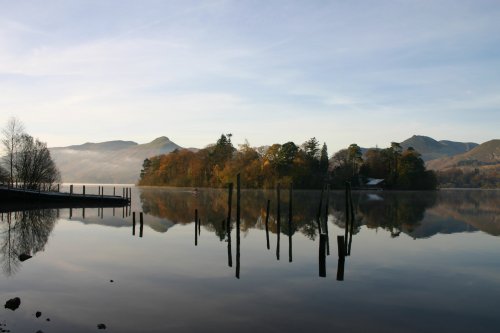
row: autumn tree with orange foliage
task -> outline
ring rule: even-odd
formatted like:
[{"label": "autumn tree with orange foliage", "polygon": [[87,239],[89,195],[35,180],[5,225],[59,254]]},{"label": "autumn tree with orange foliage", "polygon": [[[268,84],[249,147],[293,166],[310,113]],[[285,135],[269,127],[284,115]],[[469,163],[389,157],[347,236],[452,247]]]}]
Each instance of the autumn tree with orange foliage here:
[{"label": "autumn tree with orange foliage", "polygon": [[[243,186],[247,188],[272,188],[279,182],[285,184],[293,182],[297,188],[320,188],[325,179],[325,167],[320,168],[320,159],[322,158],[317,140],[313,138],[305,143],[300,147],[291,142],[287,142],[283,144],[274,144],[266,149],[251,147],[247,141],[237,149],[232,146],[230,134],[222,134],[216,143],[196,152],[185,150],[177,150],[169,154],[158,156],[145,160],[138,185],[172,186],[187,187],[222,187],[235,179],[236,175],[240,173]],[[326,152],[326,144],[323,148],[323,156]]]}]

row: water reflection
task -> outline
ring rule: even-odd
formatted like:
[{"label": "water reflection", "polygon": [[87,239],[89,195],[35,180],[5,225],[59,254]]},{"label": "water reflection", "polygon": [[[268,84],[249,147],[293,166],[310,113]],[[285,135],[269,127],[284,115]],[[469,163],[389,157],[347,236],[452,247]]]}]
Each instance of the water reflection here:
[{"label": "water reflection", "polygon": [[[393,237],[398,237],[402,232],[416,238],[427,238],[439,233],[467,232],[481,230],[493,235],[500,235],[500,222],[496,218],[500,213],[498,191],[440,191],[438,192],[380,192],[374,193],[354,192],[352,205],[356,216],[353,224],[350,228],[353,236],[357,234],[362,226],[375,229],[381,228],[390,232]],[[282,219],[282,212],[289,210],[289,197],[280,195],[280,204],[278,205],[278,191],[242,191],[241,204],[241,228],[243,232],[255,228],[276,234],[277,245],[280,241],[279,234],[292,235],[298,231],[312,240],[317,239],[321,231],[328,232],[327,214],[329,222],[345,229],[345,194],[340,191],[323,191],[293,191],[293,214],[290,224]],[[191,215],[195,208],[199,208],[200,215],[204,217],[202,225],[207,230],[216,234],[222,242],[228,240],[228,231],[235,222],[222,224],[222,220],[228,221],[228,190],[200,190],[198,196],[193,196],[191,191],[151,189],[143,189],[140,194],[140,199],[144,213],[173,222],[184,224],[192,222]],[[351,236],[345,235],[347,248],[352,241]],[[279,245],[275,254],[279,258]],[[267,207],[268,199],[270,205],[269,214]]]},{"label": "water reflection", "polygon": [[[40,224],[30,222],[21,227],[22,213],[3,214],[1,225],[2,266],[9,265],[10,274],[20,268],[19,254],[39,255],[13,279],[2,279],[3,290],[19,292],[19,296],[24,303],[8,322],[23,322],[28,328],[15,331],[88,332],[102,319],[111,330],[123,332],[163,332],[185,327],[185,331],[197,331],[213,326],[222,332],[238,330],[249,331],[265,330],[275,324],[277,331],[306,331],[310,322],[318,330],[332,328],[332,317],[345,318],[350,324],[338,328],[362,333],[369,326],[386,324],[380,331],[408,331],[408,322],[414,320],[410,331],[431,331],[438,326],[460,331],[486,327],[485,331],[493,331],[495,296],[498,292],[498,240],[476,230],[482,230],[494,235],[499,229],[499,193],[448,191],[433,193],[392,192],[352,193],[352,202],[345,203],[345,192],[322,192],[294,191],[290,201],[288,189],[283,187],[280,196],[280,223],[277,221],[277,191],[242,191],[240,211],[229,212],[237,203],[229,201],[228,190],[200,190],[197,196],[186,190],[135,189],[134,207],[113,216],[112,208],[96,209],[67,209],[43,213],[52,218],[41,225],[43,230],[21,231]],[[294,263],[276,262],[274,241],[282,234],[281,241],[288,241],[288,257]],[[441,237],[423,242],[411,240],[442,234],[475,231],[463,237],[446,237],[445,249]],[[38,310],[51,315],[53,327],[40,327],[33,315]],[[50,242],[50,250],[42,256],[38,253],[47,247],[48,234],[57,228]],[[143,238],[139,239],[140,214],[143,210]],[[198,247],[193,246],[193,226],[197,240]],[[286,257],[287,246],[282,246],[280,255]],[[326,255],[328,239],[330,243],[330,256]],[[54,228],[58,213],[62,218]],[[289,316],[290,311],[301,315]],[[28,211],[24,222],[30,219]]]},{"label": "water reflection", "polygon": [[[297,232],[318,243],[318,249],[322,246],[319,240],[320,233],[325,235],[325,255],[330,255],[330,237],[335,237],[327,228],[333,224],[344,230],[345,256],[351,255],[353,236],[359,233],[362,227],[387,230],[393,238],[405,234],[415,238],[428,238],[438,234],[482,231],[495,236],[500,235],[499,191],[385,192],[355,192],[352,196],[352,201],[346,204],[344,191],[330,191],[327,187],[322,191],[293,191],[289,186],[287,195],[282,195],[283,189],[268,191],[243,190],[240,195],[241,205],[234,220],[230,214],[237,204],[232,199],[232,186],[226,190],[200,190],[194,196],[192,191],[183,190],[141,189],[138,193],[140,200],[135,207],[143,210],[146,215],[145,221],[140,215],[139,237],[143,237],[145,223],[157,232],[165,232],[171,225],[193,223],[192,217],[195,210],[195,245],[198,245],[202,226],[209,232],[214,234],[227,245],[227,266],[233,267],[232,231],[236,231],[236,271],[240,274],[241,243],[240,232],[246,233],[250,229],[262,229],[262,242],[266,249],[271,249],[271,234],[276,235],[276,258],[280,260],[281,248],[281,233],[288,238],[288,261],[293,262],[293,237]],[[20,264],[19,255],[23,253],[33,255],[42,250],[58,217],[67,217],[88,224],[97,224],[118,227],[132,227],[132,235],[136,235],[136,211],[132,212],[132,207],[124,207],[122,216],[115,216],[115,208],[94,208],[46,209],[10,212],[3,208],[1,228],[2,252],[1,264],[6,275],[10,275],[16,272]]]},{"label": "water reflection", "polygon": [[49,236],[53,229],[57,218],[57,209],[43,209],[39,210],[33,210],[1,213],[1,225],[0,234],[1,248],[0,246],[1,255],[0,259],[3,271],[5,275],[10,276],[16,273],[20,267],[21,263],[20,256],[35,256],[36,253],[43,251],[48,240]]}]

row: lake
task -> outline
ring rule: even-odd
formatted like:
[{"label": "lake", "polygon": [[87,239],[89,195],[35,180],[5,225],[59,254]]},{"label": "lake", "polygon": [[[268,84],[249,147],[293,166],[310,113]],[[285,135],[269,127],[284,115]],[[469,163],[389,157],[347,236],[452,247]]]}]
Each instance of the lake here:
[{"label": "lake", "polygon": [[[232,216],[229,234],[227,224],[228,190],[201,189],[196,193],[187,189],[133,188],[131,208],[49,209],[11,212],[1,203],[0,242],[0,289],[3,303],[18,296],[21,302],[17,310],[3,309],[0,319],[1,329],[13,332],[93,332],[103,323],[109,332],[323,332],[327,331],[352,332],[498,332],[500,328],[498,309],[500,298],[500,190],[444,190],[436,192],[353,192],[354,222],[346,227],[344,191],[330,191],[328,198],[319,191],[293,191],[292,218],[289,222],[289,191],[285,188],[281,191],[280,223],[278,227],[276,191],[242,190],[241,195],[241,216],[239,233],[236,222],[236,192],[232,198]],[[339,258],[338,235],[347,242],[339,247],[348,254],[343,263]],[[328,232],[323,261],[319,231]],[[266,200],[271,200],[266,233]],[[20,254],[30,254],[32,258],[20,262]],[[105,194],[112,193],[112,187],[105,187]],[[144,212],[142,229],[140,223],[140,212]],[[200,222],[195,224],[195,209]]]}]

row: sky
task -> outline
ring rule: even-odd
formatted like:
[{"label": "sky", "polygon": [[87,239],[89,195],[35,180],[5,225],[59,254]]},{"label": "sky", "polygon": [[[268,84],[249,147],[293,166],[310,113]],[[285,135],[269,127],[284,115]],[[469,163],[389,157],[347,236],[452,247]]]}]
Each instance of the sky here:
[{"label": "sky", "polygon": [[0,126],[15,116],[23,122],[28,133],[46,142],[49,147],[114,140],[130,140],[145,144],[162,135],[184,147],[203,147],[216,141],[222,133],[233,133],[233,143],[238,144],[247,140],[253,146],[291,141],[300,144],[312,137],[327,143],[330,154],[354,142],[363,147],[386,147],[393,141],[400,142],[415,134],[431,136],[436,139],[481,143],[500,136],[500,1],[465,0],[291,1],[256,0],[220,1],[130,1],[126,0],[26,1],[0,1]]}]

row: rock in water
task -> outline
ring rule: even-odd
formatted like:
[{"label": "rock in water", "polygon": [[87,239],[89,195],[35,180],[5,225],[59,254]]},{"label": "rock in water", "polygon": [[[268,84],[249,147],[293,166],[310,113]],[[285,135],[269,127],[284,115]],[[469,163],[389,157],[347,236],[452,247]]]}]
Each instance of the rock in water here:
[{"label": "rock in water", "polygon": [[99,329],[106,329],[106,325],[101,323],[102,324],[98,324],[97,327]]},{"label": "rock in water", "polygon": [[14,311],[20,306],[21,302],[19,297],[14,297],[16,298],[10,299],[5,303],[5,308],[7,308],[13,311]]},{"label": "rock in water", "polygon": [[37,311],[35,315],[36,317],[37,318],[38,318],[43,314],[39,311]]},{"label": "rock in water", "polygon": [[32,258],[32,256],[27,254],[23,254],[25,253],[19,255],[19,260],[22,262],[27,260],[31,258]]}]

